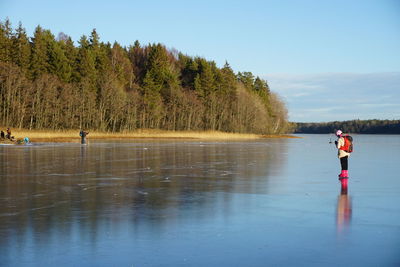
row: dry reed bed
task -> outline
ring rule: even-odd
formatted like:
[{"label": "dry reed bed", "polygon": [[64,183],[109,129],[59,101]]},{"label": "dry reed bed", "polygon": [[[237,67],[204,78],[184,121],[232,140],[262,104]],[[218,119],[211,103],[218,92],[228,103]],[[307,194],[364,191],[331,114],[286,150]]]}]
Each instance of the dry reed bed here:
[{"label": "dry reed bed", "polygon": [[[210,140],[215,139],[221,140],[222,139],[227,140],[248,139],[271,138],[292,138],[295,136],[285,135],[265,135],[249,134],[231,133],[215,131],[174,131],[152,130],[139,130],[131,132],[120,132],[116,133],[95,131],[89,131],[88,139],[129,139],[146,138],[169,139],[206,139]],[[60,131],[54,130],[38,130],[16,129],[12,129],[12,134],[17,139],[22,139],[27,136],[33,142],[80,142],[79,130],[66,130]]]}]

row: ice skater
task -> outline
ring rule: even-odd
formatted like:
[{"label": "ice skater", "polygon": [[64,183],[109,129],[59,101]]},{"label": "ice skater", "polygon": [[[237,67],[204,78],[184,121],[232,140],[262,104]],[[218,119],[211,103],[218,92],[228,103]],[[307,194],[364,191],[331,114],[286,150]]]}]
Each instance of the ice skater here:
[{"label": "ice skater", "polygon": [[86,136],[90,133],[83,130],[81,130],[79,135],[81,136],[81,144],[86,144]]},{"label": "ice skater", "polygon": [[339,174],[339,178],[342,182],[347,184],[347,179],[349,178],[348,173],[348,159],[352,150],[352,140],[351,136],[345,135],[344,136],[341,130],[337,130],[336,135],[338,139],[335,143],[338,150],[338,157],[340,161],[341,167],[341,173]]}]

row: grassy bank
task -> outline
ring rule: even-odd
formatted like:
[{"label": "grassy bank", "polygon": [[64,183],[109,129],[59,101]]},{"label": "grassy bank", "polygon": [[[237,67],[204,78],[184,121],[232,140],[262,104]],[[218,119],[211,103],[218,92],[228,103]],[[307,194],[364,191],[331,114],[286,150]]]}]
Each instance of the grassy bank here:
[{"label": "grassy bank", "polygon": [[[146,130],[139,130],[131,132],[121,132],[117,133],[94,131],[89,131],[88,140],[92,139],[136,139],[140,138],[159,139],[203,139],[214,140],[212,139],[223,140],[250,139],[269,138],[292,138],[295,136],[285,135],[267,135],[247,134],[231,133],[215,131],[174,131],[154,130],[148,129]],[[12,129],[12,135],[18,140],[28,136],[31,142],[71,142],[76,143],[80,142],[79,129],[73,130],[54,131],[52,130],[38,130],[16,129]]]}]

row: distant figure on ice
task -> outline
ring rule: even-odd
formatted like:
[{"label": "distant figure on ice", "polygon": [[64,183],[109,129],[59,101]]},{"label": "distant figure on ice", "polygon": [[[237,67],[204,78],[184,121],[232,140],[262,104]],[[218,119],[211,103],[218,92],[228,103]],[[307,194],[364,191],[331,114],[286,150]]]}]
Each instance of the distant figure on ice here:
[{"label": "distant figure on ice", "polygon": [[5,135],[4,131],[1,130],[1,139],[5,139]]},{"label": "distant figure on ice", "polygon": [[11,138],[11,132],[10,128],[7,128],[7,133],[6,138],[11,140],[12,136]]},{"label": "distant figure on ice", "polygon": [[90,133],[83,130],[80,131],[81,140],[81,144],[86,144],[86,136]]},{"label": "distant figure on ice", "polygon": [[343,135],[342,131],[341,130],[337,130],[336,135],[338,139],[335,143],[338,150],[338,156],[340,160],[341,166],[341,172],[339,175],[339,180],[347,179],[349,177],[348,174],[348,159],[350,155],[350,154],[353,150],[352,137],[348,135]]}]

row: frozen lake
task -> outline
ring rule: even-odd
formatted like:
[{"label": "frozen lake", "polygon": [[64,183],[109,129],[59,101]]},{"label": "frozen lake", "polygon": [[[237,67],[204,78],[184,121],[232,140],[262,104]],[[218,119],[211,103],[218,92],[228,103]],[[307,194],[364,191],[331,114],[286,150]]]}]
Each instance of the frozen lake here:
[{"label": "frozen lake", "polygon": [[340,168],[334,145],[329,143],[330,135],[302,135],[302,139],[268,139],[256,141],[236,141],[228,142],[214,141],[172,140],[90,141],[88,146],[73,144],[38,144],[31,146],[0,146],[0,266],[400,266],[400,135],[354,135],[355,151],[349,160],[349,185],[347,194],[342,194],[337,176]]}]

